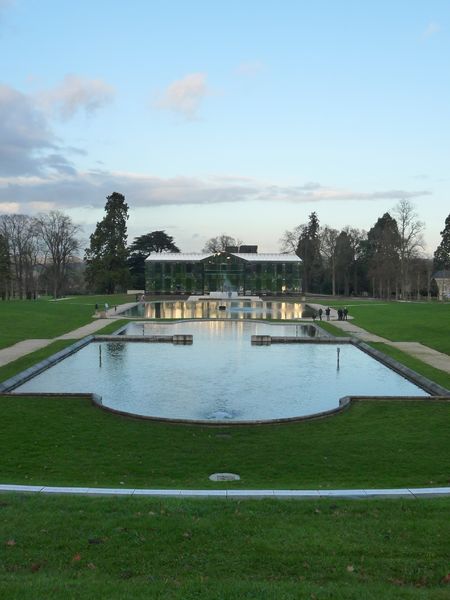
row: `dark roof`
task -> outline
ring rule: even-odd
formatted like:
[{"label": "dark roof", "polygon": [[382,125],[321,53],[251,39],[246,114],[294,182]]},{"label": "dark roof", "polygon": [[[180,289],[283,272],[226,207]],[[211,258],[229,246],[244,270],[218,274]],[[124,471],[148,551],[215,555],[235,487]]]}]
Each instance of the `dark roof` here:
[{"label": "dark roof", "polygon": [[450,278],[450,270],[442,270],[437,272],[433,275],[434,280],[435,279],[437,278],[440,279],[445,279]]}]

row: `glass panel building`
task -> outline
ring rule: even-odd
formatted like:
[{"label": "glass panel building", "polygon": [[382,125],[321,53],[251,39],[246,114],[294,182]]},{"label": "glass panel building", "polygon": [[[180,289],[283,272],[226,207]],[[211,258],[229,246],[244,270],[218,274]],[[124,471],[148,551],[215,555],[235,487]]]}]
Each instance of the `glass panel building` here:
[{"label": "glass panel building", "polygon": [[186,293],[202,295],[212,292],[236,292],[241,295],[284,294],[301,292],[301,261],[295,254],[257,254],[255,246],[247,248],[255,250],[248,252],[240,252],[238,247],[236,252],[226,251],[210,254],[165,253],[151,255],[146,261],[146,292],[152,294],[169,294]]}]

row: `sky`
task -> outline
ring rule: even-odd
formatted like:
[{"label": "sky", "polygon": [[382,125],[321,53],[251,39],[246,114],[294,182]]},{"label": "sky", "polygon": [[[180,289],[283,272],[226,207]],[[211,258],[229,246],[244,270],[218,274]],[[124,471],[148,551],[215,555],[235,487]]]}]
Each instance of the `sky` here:
[{"label": "sky", "polygon": [[414,204],[418,219],[425,223],[425,255],[433,255],[450,209],[450,2],[446,0],[354,0],[129,0],[0,0],[0,213],[35,214],[58,208],[82,226],[85,243],[103,214],[107,195],[122,192],[129,206],[128,239],[163,228],[183,252],[201,251],[208,238],[224,233],[258,246],[261,252],[278,252],[283,233],[306,221],[314,210],[322,225],[370,230],[378,218],[405,198]]}]

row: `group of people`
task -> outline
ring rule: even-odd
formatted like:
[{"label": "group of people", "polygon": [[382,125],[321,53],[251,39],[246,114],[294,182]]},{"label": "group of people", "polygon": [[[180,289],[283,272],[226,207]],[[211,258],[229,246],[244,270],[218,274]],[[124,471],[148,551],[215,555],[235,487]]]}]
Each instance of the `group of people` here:
[{"label": "group of people", "polygon": [[[325,310],[325,314],[328,322],[330,319],[330,315],[331,311],[330,307],[327,307]],[[320,322],[321,320],[324,312],[322,308],[319,308],[318,312],[317,310],[317,314],[319,317]],[[313,316],[313,320],[315,320],[316,315],[314,312]]]},{"label": "group of people", "polygon": [[[324,312],[322,308],[319,308],[317,312],[317,317],[318,315],[320,321],[322,321],[322,317],[325,311],[326,319],[328,321],[330,321],[330,317],[331,311],[330,307],[327,307]],[[347,320],[348,315],[348,311],[347,307],[337,309],[338,319],[339,320]],[[316,312],[313,315],[313,320],[315,320],[316,316]]]},{"label": "group of people", "polygon": [[340,308],[337,310],[338,316],[338,320],[347,320],[348,315],[348,311],[347,307],[342,308],[344,309]]}]

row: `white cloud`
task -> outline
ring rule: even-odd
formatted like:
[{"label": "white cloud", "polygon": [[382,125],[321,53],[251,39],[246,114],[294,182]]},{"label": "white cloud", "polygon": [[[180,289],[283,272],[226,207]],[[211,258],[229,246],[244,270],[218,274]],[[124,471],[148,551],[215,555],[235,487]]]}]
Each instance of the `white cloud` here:
[{"label": "white cloud", "polygon": [[46,117],[32,98],[6,85],[0,85],[0,176],[6,176],[35,175],[50,170],[61,172],[74,172],[71,163],[63,156],[49,125]]},{"label": "white cloud", "polygon": [[439,24],[435,22],[430,22],[427,26],[423,32],[423,36],[424,38],[428,38],[434,35],[439,32],[441,28]]},{"label": "white cloud", "polygon": [[207,77],[205,73],[193,73],[187,75],[181,79],[172,82],[159,97],[153,105],[157,108],[170,110],[182,115],[187,120],[192,120],[197,118],[200,106],[203,100],[210,92],[206,81]]},{"label": "white cloud", "polygon": [[90,115],[113,100],[115,92],[113,87],[101,79],[92,79],[84,78],[78,75],[70,74],[65,77],[61,84],[50,90],[43,91],[37,96],[39,101],[44,108],[58,114],[63,120],[67,120],[73,117],[76,113],[84,111],[86,114]]},{"label": "white cloud", "polygon": [[20,204],[11,202],[12,203],[4,202],[0,202],[0,214],[14,214],[20,212]]},{"label": "white cloud", "polygon": [[236,74],[242,76],[247,77],[251,77],[255,76],[261,72],[264,68],[263,63],[257,60],[249,61],[241,63],[235,70]]},{"label": "white cloud", "polygon": [[250,179],[242,181],[241,177],[212,177],[208,178],[182,177],[167,178],[123,172],[98,171],[70,174],[59,173],[50,178],[45,176],[29,178],[17,177],[0,178],[0,202],[21,202],[27,205],[25,212],[29,211],[34,212],[34,203],[48,203],[52,206],[65,209],[76,207],[103,208],[105,197],[115,191],[123,193],[131,207],[155,207],[193,205],[204,205],[259,201],[275,203],[288,202],[297,204],[328,201],[366,201],[410,199],[431,194],[426,190],[397,190],[363,191],[347,190],[323,186],[318,183],[308,183],[296,186],[282,186]]}]

